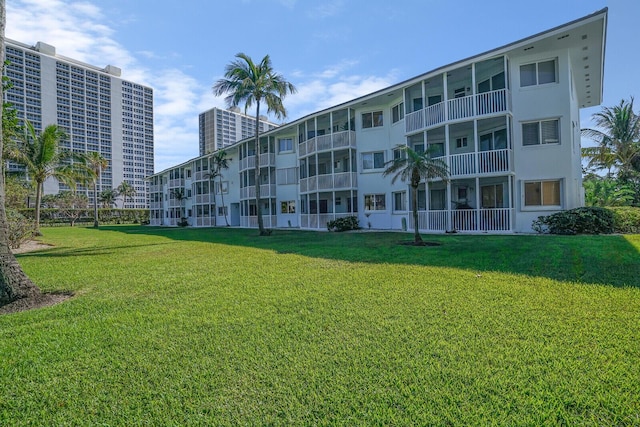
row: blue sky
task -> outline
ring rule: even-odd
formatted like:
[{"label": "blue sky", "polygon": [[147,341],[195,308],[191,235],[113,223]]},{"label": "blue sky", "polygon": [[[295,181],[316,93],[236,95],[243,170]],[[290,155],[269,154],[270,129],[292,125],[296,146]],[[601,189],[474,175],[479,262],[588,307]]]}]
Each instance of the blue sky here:
[{"label": "blue sky", "polygon": [[[123,78],[154,87],[155,109],[155,167],[159,171],[198,155],[198,113],[213,107],[225,107],[223,99],[213,97],[211,87],[237,52],[247,53],[256,61],[269,53],[275,69],[298,87],[298,93],[285,99],[290,120],[371,92],[456,61],[509,43],[587,15],[605,7],[609,8],[603,105],[610,106],[629,96],[640,96],[640,56],[636,54],[639,32],[640,0],[540,0],[533,2],[506,0],[394,0],[188,0],[176,1],[137,0],[8,0],[6,37],[29,44],[41,41],[55,46],[59,54],[102,67],[109,64],[121,67]],[[589,126],[589,117],[600,108],[590,108],[582,111],[582,126]]]}]

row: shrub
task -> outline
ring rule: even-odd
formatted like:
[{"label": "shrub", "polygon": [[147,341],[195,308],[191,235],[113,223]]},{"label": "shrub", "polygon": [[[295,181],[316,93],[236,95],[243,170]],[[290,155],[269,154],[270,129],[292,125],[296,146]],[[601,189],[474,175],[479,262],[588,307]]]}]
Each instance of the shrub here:
[{"label": "shrub", "polygon": [[6,213],[8,228],[7,233],[7,237],[9,241],[9,246],[14,249],[20,247],[20,245],[30,239],[33,235],[35,231],[35,227],[34,223],[14,209],[7,209]]},{"label": "shrub", "polygon": [[181,227],[185,227],[189,225],[186,217],[182,217],[181,216],[180,221],[177,222],[177,225]]},{"label": "shrub", "polygon": [[581,207],[573,209],[559,212],[546,216],[540,216],[533,221],[532,228],[539,233],[545,233],[571,235],[576,234],[606,234],[614,232],[614,213],[607,209],[598,207]]},{"label": "shrub", "polygon": [[613,213],[614,221],[614,232],[619,233],[640,233],[640,207],[611,207],[607,209]]},{"label": "shrub", "polygon": [[348,217],[340,218],[333,220],[327,222],[327,229],[330,231],[335,231],[340,232],[350,230],[355,230],[359,229],[359,221],[357,216],[350,216]]}]

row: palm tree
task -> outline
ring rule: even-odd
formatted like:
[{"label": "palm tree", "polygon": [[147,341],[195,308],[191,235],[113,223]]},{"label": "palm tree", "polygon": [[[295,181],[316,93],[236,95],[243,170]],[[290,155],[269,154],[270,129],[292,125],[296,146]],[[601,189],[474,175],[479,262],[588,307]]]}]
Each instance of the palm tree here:
[{"label": "palm tree", "polygon": [[123,207],[124,209],[124,205],[127,201],[128,198],[132,201],[133,201],[133,199],[137,193],[135,189],[131,184],[126,181],[124,181],[117,187],[117,191],[119,195],[123,197]]},{"label": "palm tree", "polygon": [[41,201],[44,183],[48,178],[52,177],[74,188],[76,182],[84,173],[86,177],[88,171],[85,165],[85,160],[83,156],[65,149],[61,149],[59,145],[62,140],[67,138],[66,134],[53,124],[47,126],[42,132],[38,133],[28,120],[25,125],[24,139],[9,154],[13,160],[25,167],[28,176],[36,183],[35,218],[35,233],[39,235]]},{"label": "palm tree", "polygon": [[440,159],[431,158],[429,151],[419,153],[407,146],[403,146],[399,148],[403,151],[401,156],[386,163],[386,168],[382,176],[393,175],[392,184],[399,178],[404,182],[409,181],[411,189],[411,199],[414,224],[414,243],[419,244],[423,242],[419,232],[417,199],[418,193],[418,187],[421,181],[437,178],[448,180],[448,168],[445,162]]},{"label": "palm tree", "polygon": [[117,191],[113,189],[106,189],[101,192],[99,196],[99,200],[104,208],[112,208],[116,203],[116,199],[118,196]]},{"label": "palm tree", "polygon": [[[0,173],[0,306],[5,305],[19,299],[40,296],[40,290],[29,278],[24,272],[9,247],[8,230],[5,207],[5,180],[4,173]],[[0,0],[0,58],[4,58],[4,52],[5,46],[4,39],[6,19],[6,15],[5,0]],[[4,164],[3,154],[3,136],[0,131],[0,163]],[[0,99],[3,99],[2,93],[3,91],[2,85],[0,85]],[[2,115],[2,109],[0,109],[0,120]]]},{"label": "palm tree", "polygon": [[225,208],[224,199],[223,183],[222,179],[223,175],[221,171],[229,169],[229,163],[231,159],[227,157],[226,158],[227,154],[225,150],[220,150],[215,153],[210,159],[211,164],[210,167],[211,173],[209,174],[212,180],[213,181],[216,176],[219,178],[219,186],[221,199],[221,203],[226,225],[228,228],[229,224],[227,217],[227,213]]},{"label": "palm tree", "polygon": [[184,201],[188,199],[187,195],[184,189],[182,188],[178,188],[171,190],[171,193],[174,198],[180,203],[181,215],[180,213],[181,219],[185,217],[184,212]]},{"label": "palm tree", "polygon": [[94,197],[93,199],[94,217],[94,223],[93,228],[99,228],[98,217],[98,200],[97,183],[101,176],[102,170],[107,168],[109,164],[109,161],[97,152],[91,152],[87,154],[87,163],[88,167],[92,170],[94,176],[92,180]]},{"label": "palm tree", "polygon": [[288,93],[295,93],[296,89],[294,85],[286,81],[284,77],[274,71],[269,55],[265,56],[259,64],[255,64],[249,56],[243,53],[238,53],[235,60],[226,66],[224,78],[217,81],[213,87],[213,91],[216,96],[227,94],[225,101],[230,107],[236,107],[241,103],[245,103],[245,113],[255,102],[256,106],[255,127],[255,153],[256,157],[255,170],[256,203],[259,231],[261,236],[270,234],[265,230],[261,210],[260,179],[260,146],[259,142],[260,126],[260,107],[263,100],[266,104],[268,113],[272,113],[278,118],[286,118],[286,110],[282,102]]},{"label": "palm tree", "polygon": [[604,107],[601,112],[597,113],[592,116],[597,129],[581,129],[582,135],[595,141],[597,145],[593,147],[585,147],[582,152],[583,157],[589,159],[588,167],[598,169],[607,169],[610,177],[613,168],[617,169],[619,178],[625,180],[632,177],[640,171],[640,116],[633,111],[633,96],[629,101],[621,100],[619,104],[613,107]]}]

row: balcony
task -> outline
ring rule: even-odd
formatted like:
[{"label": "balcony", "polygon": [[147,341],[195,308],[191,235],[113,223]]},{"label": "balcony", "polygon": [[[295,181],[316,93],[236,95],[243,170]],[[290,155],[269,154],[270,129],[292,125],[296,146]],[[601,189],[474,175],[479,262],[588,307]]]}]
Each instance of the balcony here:
[{"label": "balcony", "polygon": [[432,105],[418,111],[410,113],[405,116],[405,129],[406,133],[410,133],[429,128],[438,125],[447,121],[455,121],[459,120],[485,116],[498,113],[508,112],[510,109],[510,92],[506,89],[498,90],[452,99]]},{"label": "balcony", "polygon": [[353,172],[346,172],[342,173],[319,175],[307,178],[300,179],[300,192],[302,193],[325,190],[327,191],[348,189],[357,187],[357,174]]},{"label": "balcony", "polygon": [[[265,153],[260,155],[260,167],[274,167],[276,163],[275,162],[275,153]],[[256,165],[256,155],[250,156],[241,159],[240,164],[240,172],[248,169],[254,169]]]},{"label": "balcony", "polygon": [[299,144],[298,149],[300,158],[317,152],[347,147],[356,148],[355,139],[355,132],[351,131],[344,131],[325,135],[317,136]]},{"label": "balcony", "polygon": [[[261,194],[261,198],[270,198],[276,196],[276,184],[268,184],[260,186]],[[255,199],[256,195],[255,186],[251,185],[253,186],[243,187],[240,190],[240,199]]]},{"label": "balcony", "polygon": [[[447,231],[449,230],[478,232],[499,231],[511,231],[511,222],[513,215],[511,208],[483,208],[481,209],[468,209],[428,211],[418,211],[418,218],[419,229],[423,231]],[[409,228],[414,229],[413,215],[409,215]]]},{"label": "balcony", "polygon": [[[258,228],[258,221],[257,216],[241,216],[240,221],[240,227]],[[277,215],[262,215],[264,228],[273,228],[277,227]]]},{"label": "balcony", "polygon": [[476,153],[471,153],[457,154],[443,157],[439,157],[449,166],[449,177],[454,178],[483,174],[505,173],[511,171],[511,149],[501,149],[499,150],[483,151]]}]

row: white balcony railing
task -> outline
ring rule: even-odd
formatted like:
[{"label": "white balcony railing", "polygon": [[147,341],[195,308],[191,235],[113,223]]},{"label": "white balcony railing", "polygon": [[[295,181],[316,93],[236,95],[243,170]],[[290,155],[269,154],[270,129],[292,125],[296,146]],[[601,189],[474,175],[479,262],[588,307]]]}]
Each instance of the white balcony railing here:
[{"label": "white balcony railing", "polygon": [[[511,231],[512,208],[484,208],[482,209],[475,209],[420,211],[418,213],[418,219],[419,229],[423,231],[444,231],[449,230],[482,232],[487,231]],[[413,219],[413,215],[409,213],[409,228],[413,230],[414,224]]]},{"label": "white balcony railing", "polygon": [[351,131],[343,131],[330,134],[322,135],[309,139],[299,144],[298,149],[299,156],[303,157],[304,156],[315,153],[317,151],[327,151],[332,149],[348,147],[355,148],[355,132]]},{"label": "white balcony railing", "polygon": [[405,115],[405,131],[408,133],[435,126],[446,121],[452,121],[510,111],[510,95],[508,89],[501,89],[493,91],[447,100],[445,109],[445,102],[435,104],[415,112],[409,113]]},{"label": "white balcony railing", "polygon": [[488,174],[509,172],[511,169],[511,150],[507,149],[484,151],[477,153],[477,166],[476,163],[476,153],[466,153],[440,157],[449,167],[449,176],[453,178],[455,177],[466,176],[477,174]]},{"label": "white balcony railing", "polygon": [[[263,167],[275,166],[275,153],[265,153],[260,155],[260,166]],[[244,170],[251,169],[255,168],[256,164],[256,156],[254,155],[243,158],[240,162],[240,171]]]},{"label": "white balcony railing", "polygon": [[357,174],[352,172],[345,172],[343,173],[320,175],[306,178],[302,178],[299,180],[301,193],[323,190],[348,189],[357,186]]}]

